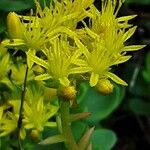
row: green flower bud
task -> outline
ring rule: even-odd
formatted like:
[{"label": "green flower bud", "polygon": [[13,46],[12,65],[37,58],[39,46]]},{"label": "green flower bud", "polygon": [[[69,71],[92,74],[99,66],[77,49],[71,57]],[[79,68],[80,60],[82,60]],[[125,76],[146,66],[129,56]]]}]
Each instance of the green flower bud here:
[{"label": "green flower bud", "polygon": [[23,34],[22,28],[23,30],[21,22],[18,15],[14,12],[10,12],[7,17],[7,25],[9,37],[13,39],[21,39]]}]

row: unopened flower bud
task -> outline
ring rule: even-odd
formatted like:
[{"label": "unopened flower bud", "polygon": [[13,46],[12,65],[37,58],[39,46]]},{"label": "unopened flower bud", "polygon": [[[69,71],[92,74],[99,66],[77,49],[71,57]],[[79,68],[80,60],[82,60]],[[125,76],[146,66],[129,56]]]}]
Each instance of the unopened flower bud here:
[{"label": "unopened flower bud", "polygon": [[60,87],[57,92],[58,97],[62,98],[62,99],[70,101],[70,100],[74,100],[76,97],[76,95],[77,91],[76,91],[74,86],[70,86],[66,87]]},{"label": "unopened flower bud", "polygon": [[9,37],[13,39],[21,39],[23,34],[21,21],[20,20],[18,15],[14,12],[10,12],[7,17],[7,25]]},{"label": "unopened flower bud", "polygon": [[98,91],[103,95],[107,95],[113,92],[113,88],[114,88],[113,84],[107,79],[103,79],[99,80],[99,81],[96,86],[96,90]]},{"label": "unopened flower bud", "polygon": [[35,142],[39,142],[40,140],[40,134],[38,130],[34,129],[31,131],[31,135],[30,133],[32,140],[34,140]]}]

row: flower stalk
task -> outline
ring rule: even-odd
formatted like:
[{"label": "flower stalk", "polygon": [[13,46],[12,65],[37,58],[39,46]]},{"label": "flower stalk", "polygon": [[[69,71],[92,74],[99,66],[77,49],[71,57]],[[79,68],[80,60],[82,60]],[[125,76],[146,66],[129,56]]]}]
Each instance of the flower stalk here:
[{"label": "flower stalk", "polygon": [[19,117],[17,125],[18,131],[17,130],[17,135],[19,147],[20,150],[24,149],[22,147],[22,145],[20,139],[20,131],[22,127],[23,113],[24,100],[26,89],[27,80],[28,72],[28,66],[27,66],[25,74],[24,82],[22,87],[21,100],[20,108],[19,113]]},{"label": "flower stalk", "polygon": [[62,125],[62,133],[66,140],[65,141],[66,146],[68,149],[69,150],[78,150],[78,147],[72,133],[70,125],[71,125],[70,118],[70,110],[69,112],[70,108],[69,110],[70,102],[68,101],[62,100],[60,106],[61,119]]}]

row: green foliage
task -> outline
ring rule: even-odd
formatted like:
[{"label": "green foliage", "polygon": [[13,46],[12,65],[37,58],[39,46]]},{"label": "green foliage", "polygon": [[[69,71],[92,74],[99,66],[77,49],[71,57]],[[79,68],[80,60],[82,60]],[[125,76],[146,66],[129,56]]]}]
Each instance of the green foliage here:
[{"label": "green foliage", "polygon": [[146,56],[145,67],[143,71],[143,76],[146,82],[150,83],[150,51]]},{"label": "green foliage", "polygon": [[148,0],[125,0],[125,3],[128,4],[132,3],[137,4],[141,4],[145,5],[150,4],[150,1]]},{"label": "green foliage", "polygon": [[1,13],[0,16],[0,34],[4,32],[6,30],[6,26],[5,17],[3,13]]},{"label": "green foliage", "polygon": [[[72,128],[74,136],[77,141],[79,140],[86,130],[88,126],[86,123],[79,121],[78,122],[74,122],[72,125]],[[79,127],[81,128],[78,128]]]},{"label": "green foliage", "polygon": [[125,90],[123,87],[116,85],[115,86],[114,90],[112,94],[106,96],[102,95],[95,90],[95,89],[90,87],[89,84],[85,83],[82,83],[81,88],[80,86],[81,94],[78,99],[78,102],[79,100],[81,110],[92,113],[90,117],[88,117],[87,121],[91,123],[95,123],[100,121],[108,117],[119,105],[123,99]]},{"label": "green foliage", "polygon": [[111,150],[116,143],[117,139],[116,135],[113,131],[106,129],[98,129],[94,131],[92,135],[92,138],[93,150]]},{"label": "green foliage", "polygon": [[7,12],[12,11],[21,11],[32,8],[34,3],[34,1],[32,0],[12,0],[14,1],[10,0],[1,0],[0,3],[0,10],[5,11],[9,11]]},{"label": "green foliage", "polygon": [[149,116],[150,114],[150,102],[146,102],[141,99],[137,99],[133,98],[135,99],[130,99],[129,102],[129,107],[131,111],[137,115],[142,115]]}]

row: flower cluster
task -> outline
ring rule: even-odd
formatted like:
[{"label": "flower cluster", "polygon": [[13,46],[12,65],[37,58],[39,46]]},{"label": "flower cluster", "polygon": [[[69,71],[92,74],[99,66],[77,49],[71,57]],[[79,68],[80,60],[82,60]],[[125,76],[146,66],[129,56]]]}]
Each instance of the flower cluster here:
[{"label": "flower cluster", "polygon": [[[55,106],[45,101],[45,97],[43,95],[42,89],[33,89],[35,88],[35,84],[34,86],[32,85],[34,87],[28,87],[27,93],[26,94],[26,98],[24,104],[24,108],[23,119],[23,123],[22,127],[20,131],[20,136],[23,140],[25,138],[26,134],[26,130],[30,130],[31,132],[34,130],[38,132],[42,132],[44,129],[44,127],[57,127],[56,122],[50,120],[50,118],[54,116],[57,112],[58,110],[58,106]],[[18,127],[19,110],[20,106],[20,100],[18,99],[10,99],[7,104],[0,107],[0,137],[11,133],[16,131]]]},{"label": "flower cluster", "polygon": [[[35,0],[36,12],[31,12],[30,16],[23,16],[10,11],[7,18],[8,34],[9,38],[5,39],[1,44],[5,47],[19,49],[23,50],[27,57],[27,64],[29,69],[28,80],[34,80],[43,85],[43,80],[50,81],[50,80],[58,83],[58,87],[62,86],[65,87],[72,86],[79,77],[83,79],[88,80],[91,87],[97,86],[99,90],[106,94],[113,90],[113,86],[111,83],[112,81],[125,86],[128,84],[111,71],[111,67],[125,62],[132,57],[126,54],[129,51],[133,51],[138,50],[144,47],[144,45],[133,45],[127,46],[126,42],[134,33],[137,27],[129,24],[129,21],[135,17],[135,15],[119,17],[117,15],[119,10],[122,5],[122,0],[102,0],[101,12],[94,5],[94,0],[51,0],[49,5],[42,8],[37,0]],[[45,126],[51,127],[56,126],[56,123],[48,121],[52,116],[56,114],[58,108],[44,101],[44,97],[37,92],[39,95],[36,100],[30,95],[25,101],[24,105],[22,133],[21,137],[24,138],[26,129],[31,129],[39,131],[43,131]],[[13,111],[9,111],[8,106],[4,107],[0,107],[0,137],[9,134],[17,128],[17,122],[19,114],[17,109],[20,105],[20,101],[16,102],[11,100],[7,103],[12,103]],[[19,85],[23,83],[23,76],[18,76],[20,71],[23,75],[25,72],[25,66],[23,62],[17,66],[12,66],[12,79],[15,84]],[[0,72],[0,80],[8,70],[9,65],[9,55],[5,55],[5,57],[1,58],[2,51],[0,51],[0,66],[3,64],[2,69],[3,69],[2,74]],[[85,22],[85,17],[89,22],[90,23]],[[79,21],[83,25],[79,27]]]},{"label": "flower cluster", "polygon": [[[12,46],[24,45],[26,47],[27,53],[28,66],[31,68],[33,65],[33,63],[39,65],[45,69],[45,73],[34,78],[37,80],[46,80],[51,78],[59,81],[61,85],[66,86],[70,86],[70,81],[75,80],[72,75],[76,74],[86,76],[86,79],[89,79],[90,86],[96,86],[99,81],[106,79],[110,79],[119,84],[127,85],[125,81],[121,80],[121,79],[111,72],[111,67],[124,62],[131,58],[131,56],[126,55],[126,51],[131,51],[138,50],[144,47],[143,45],[136,45],[126,46],[125,42],[132,36],[136,29],[136,27],[127,22],[136,16],[134,15],[121,17],[117,18],[117,14],[122,4],[122,1],[110,0],[102,1],[102,5],[101,12],[93,5],[93,0],[88,1],[82,0],[83,1],[77,0],[73,1],[69,0],[60,1],[54,0],[49,7],[41,8],[39,3],[36,1],[37,10],[35,16],[31,12],[31,16],[22,16],[20,21],[18,16],[14,13],[10,13],[8,16],[8,25],[10,37],[14,39],[14,43],[9,44]],[[15,32],[11,32],[11,28],[16,25],[11,26],[13,19],[15,20],[14,22],[18,25]],[[77,28],[79,21],[83,22],[84,28]],[[42,52],[44,56],[37,57],[35,53],[39,51]],[[82,20],[87,17],[89,18],[89,26]],[[9,45],[7,40],[2,43]],[[28,21],[28,23],[24,23],[24,20]]]}]

